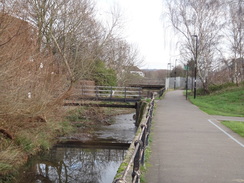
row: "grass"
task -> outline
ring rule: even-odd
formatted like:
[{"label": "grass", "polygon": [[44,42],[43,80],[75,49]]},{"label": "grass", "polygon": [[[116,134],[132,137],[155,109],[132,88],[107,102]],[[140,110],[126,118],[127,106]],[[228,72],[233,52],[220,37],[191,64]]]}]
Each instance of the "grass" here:
[{"label": "grass", "polygon": [[17,172],[17,168],[27,161],[27,156],[26,154],[22,152],[22,149],[14,144],[10,140],[0,139],[1,143],[0,146],[1,150],[0,155],[0,181],[1,183],[6,182],[13,182],[14,176],[15,176]]},{"label": "grass", "polygon": [[149,145],[146,147],[145,152],[145,161],[143,166],[141,166],[140,171],[141,171],[141,175],[140,180],[142,183],[146,183],[145,175],[147,171],[147,169],[151,166],[149,162],[149,159],[151,155],[152,150],[151,152],[151,149],[150,144],[152,141],[151,136],[149,136]]},{"label": "grass", "polygon": [[218,115],[229,116],[244,117],[244,88],[243,86],[241,87],[229,88],[220,90],[209,95],[203,96],[197,96],[194,100],[192,96],[189,97],[191,102],[196,105],[202,110],[211,115]]},{"label": "grass", "polygon": [[244,122],[228,121],[222,121],[221,123],[232,130],[233,131],[238,134],[242,137],[244,137]]},{"label": "grass", "polygon": [[72,126],[67,122],[48,122],[44,123],[38,123],[28,128],[20,128],[14,135],[14,140],[7,139],[0,135],[0,182],[11,182],[11,179],[17,175],[18,170],[22,165],[26,163],[29,157],[43,150],[47,150],[52,147],[56,140],[55,139],[56,136],[65,134],[73,130]]}]

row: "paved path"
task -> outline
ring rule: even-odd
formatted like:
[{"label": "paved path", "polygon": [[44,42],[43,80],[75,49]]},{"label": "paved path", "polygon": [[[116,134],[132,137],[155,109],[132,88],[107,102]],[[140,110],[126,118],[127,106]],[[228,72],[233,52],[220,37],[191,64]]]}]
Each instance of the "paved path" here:
[{"label": "paved path", "polygon": [[217,121],[218,116],[211,116],[199,110],[197,107],[186,101],[182,91],[167,92],[164,99],[158,102],[154,118],[154,122],[152,131],[153,141],[151,145],[152,149],[151,157],[149,162],[151,165],[148,170],[146,176],[146,183],[221,183],[244,182],[244,139],[227,128]]}]

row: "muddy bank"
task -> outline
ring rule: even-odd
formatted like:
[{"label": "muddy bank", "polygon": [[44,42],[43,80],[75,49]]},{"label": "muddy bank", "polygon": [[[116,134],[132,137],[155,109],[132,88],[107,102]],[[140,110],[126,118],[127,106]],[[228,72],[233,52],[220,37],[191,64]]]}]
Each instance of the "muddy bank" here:
[{"label": "muddy bank", "polygon": [[[11,180],[15,177],[20,166],[27,162],[27,160],[31,158],[36,154],[41,151],[46,150],[51,148],[53,144],[62,141],[77,140],[82,141],[94,141],[95,135],[95,131],[103,127],[107,127],[114,123],[114,120],[109,119],[108,121],[109,117],[117,115],[117,114],[130,113],[131,111],[120,109],[112,110],[114,109],[97,109],[92,109],[88,108],[85,110],[76,108],[66,110],[62,110],[62,113],[58,113],[59,116],[54,118],[60,120],[56,121],[50,121],[34,126],[30,122],[31,128],[24,128],[18,131],[18,133],[13,141],[11,140],[5,139],[0,136],[0,151],[1,149],[0,158],[0,182],[15,182]],[[63,116],[67,116],[64,119]]]},{"label": "muddy bank", "polygon": [[56,144],[52,149],[30,159],[26,167],[21,170],[20,175],[21,175],[15,183],[25,183],[40,182],[44,183],[55,182],[94,182],[105,183],[112,182],[117,171],[126,154],[128,148],[135,135],[136,129],[133,118],[134,113],[130,114],[125,114],[112,117],[114,122],[110,125],[105,125],[95,128],[98,129],[89,134],[90,137],[84,138],[84,133],[78,133],[68,137],[62,137],[61,139],[62,143]]},{"label": "muddy bank", "polygon": [[[124,142],[129,142],[129,139],[131,139],[136,129],[134,125],[135,121],[132,117],[136,114],[134,109],[118,109],[104,108],[102,109],[95,109],[94,111],[90,110],[89,112],[80,111],[79,109],[75,109],[70,113],[71,115],[67,117],[76,130],[71,134],[58,138],[58,142],[73,141],[78,141],[86,143],[97,141],[109,142],[114,141],[121,141],[118,139],[124,139]],[[89,113],[89,117],[85,116]]]}]

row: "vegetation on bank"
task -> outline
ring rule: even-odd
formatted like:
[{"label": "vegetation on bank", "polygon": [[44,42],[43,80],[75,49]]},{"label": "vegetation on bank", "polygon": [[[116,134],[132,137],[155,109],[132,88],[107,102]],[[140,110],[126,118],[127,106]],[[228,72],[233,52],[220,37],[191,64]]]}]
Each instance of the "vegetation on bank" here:
[{"label": "vegetation on bank", "polygon": [[146,176],[145,178],[147,170],[151,165],[149,162],[149,158],[150,158],[152,152],[151,149],[151,145],[150,145],[152,142],[152,138],[153,137],[149,136],[149,143],[145,150],[145,159],[144,166],[141,166],[140,171],[141,171],[141,175],[140,180],[142,183],[146,183]]},{"label": "vegetation on bank", "polygon": [[221,123],[232,130],[233,131],[243,137],[244,137],[244,122],[230,121],[222,121]]},{"label": "vegetation on bank", "polygon": [[109,125],[113,123],[115,121],[112,121],[111,117],[114,116],[122,114],[126,114],[133,113],[134,109],[112,108],[108,108],[102,107],[104,108],[98,107],[77,107],[68,112],[66,118],[71,124],[73,127],[77,128],[82,129],[87,132],[91,131],[98,127],[102,125]]},{"label": "vegetation on bank", "polygon": [[23,123],[13,135],[13,139],[9,139],[4,136],[0,132],[0,183],[7,182],[12,182],[14,178],[18,175],[18,170],[22,165],[26,163],[29,158],[34,155],[43,150],[48,150],[58,141],[58,137],[67,135],[74,132],[79,129],[79,132],[90,133],[97,127],[104,125],[108,125],[114,122],[110,120],[109,121],[109,117],[120,114],[125,114],[133,112],[132,109],[118,109],[91,107],[64,107],[67,109],[64,109],[58,113],[63,116],[57,117],[53,121],[47,122],[38,122],[38,121],[27,123]]},{"label": "vegetation on bank", "polygon": [[[196,99],[194,99],[192,95],[189,97],[191,102],[196,105],[202,110],[207,113],[211,115],[221,115],[225,116],[244,117],[244,83],[242,83],[238,86],[232,83],[226,83],[222,85],[218,85],[210,86],[209,88],[210,94],[208,95],[202,95],[202,89],[198,90]],[[222,121],[221,123],[232,130],[233,131],[243,137],[244,137],[244,122],[230,121]]]},{"label": "vegetation on bank", "polygon": [[198,90],[197,95],[195,100],[192,95],[189,98],[192,103],[196,105],[202,110],[207,113],[211,115],[235,116],[240,117],[244,117],[244,83],[242,83],[239,87],[235,86],[232,84],[227,84],[209,87],[209,91],[212,92],[208,95],[201,95],[201,90]]},{"label": "vegetation on bank", "polygon": [[27,162],[28,158],[34,155],[42,150],[47,150],[52,147],[53,143],[55,143],[55,137],[63,135],[68,133],[73,130],[72,126],[67,122],[45,122],[47,123],[34,122],[29,124],[25,124],[25,128],[21,128],[14,134],[14,138],[12,139],[5,138],[1,133],[0,136],[0,182],[12,182],[12,179],[18,174],[18,170],[21,166]]}]

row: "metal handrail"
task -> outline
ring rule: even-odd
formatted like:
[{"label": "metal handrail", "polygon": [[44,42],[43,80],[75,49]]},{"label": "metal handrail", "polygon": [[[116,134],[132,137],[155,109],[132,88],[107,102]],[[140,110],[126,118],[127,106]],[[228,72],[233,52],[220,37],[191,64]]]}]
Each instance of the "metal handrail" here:
[{"label": "metal handrail", "polygon": [[80,89],[81,89],[81,96],[88,97],[97,97],[95,98],[102,97],[110,97],[127,98],[135,98],[133,97],[141,98],[142,90],[142,88],[136,87],[121,87],[103,86],[92,86],[82,85]]},{"label": "metal handrail", "polygon": [[126,183],[126,177],[133,162],[132,182],[133,183],[139,183],[140,181],[140,166],[143,165],[144,165],[145,151],[146,147],[148,144],[148,139],[151,127],[153,111],[154,107],[154,99],[155,101],[154,95],[153,95],[150,102],[146,117],[145,123],[141,124],[141,131],[137,139],[134,144],[135,146],[135,148],[128,164],[121,177],[121,178],[115,180],[114,183]]},{"label": "metal handrail", "polygon": [[110,86],[95,86],[85,85],[81,85],[81,88],[103,88],[101,89],[107,88],[112,89],[110,88],[115,89],[124,89],[124,88],[136,90],[140,90],[142,88],[140,87],[124,87]]}]

